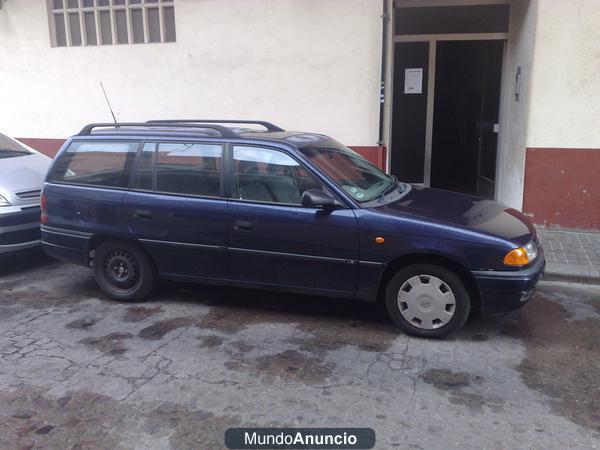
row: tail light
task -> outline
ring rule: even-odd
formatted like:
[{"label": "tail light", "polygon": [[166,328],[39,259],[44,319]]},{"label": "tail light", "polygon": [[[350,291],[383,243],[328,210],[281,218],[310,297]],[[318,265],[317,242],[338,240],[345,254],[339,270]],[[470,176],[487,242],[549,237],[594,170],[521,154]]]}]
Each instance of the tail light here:
[{"label": "tail light", "polygon": [[48,223],[47,204],[47,200],[46,195],[42,195],[41,198],[40,204],[41,210],[41,216],[40,218],[41,224],[46,224]]}]

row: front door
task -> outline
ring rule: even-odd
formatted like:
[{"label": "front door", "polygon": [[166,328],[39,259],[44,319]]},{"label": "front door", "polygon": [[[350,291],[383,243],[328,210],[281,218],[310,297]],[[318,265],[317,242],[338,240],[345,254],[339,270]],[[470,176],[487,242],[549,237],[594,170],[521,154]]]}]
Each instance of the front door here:
[{"label": "front door", "polygon": [[351,209],[338,209],[329,211],[301,206],[301,195],[306,189],[324,188],[316,178],[295,159],[281,150],[256,146],[233,146],[232,161],[234,184],[232,198],[228,204],[229,222],[229,249],[231,278],[238,281],[268,285],[288,286],[323,292],[353,294],[356,285],[358,269],[358,233],[356,217]]},{"label": "front door", "polygon": [[489,40],[485,41],[437,41],[431,167],[431,186],[461,192],[473,194],[493,199],[495,193],[497,144],[498,146],[500,89],[504,41]]}]

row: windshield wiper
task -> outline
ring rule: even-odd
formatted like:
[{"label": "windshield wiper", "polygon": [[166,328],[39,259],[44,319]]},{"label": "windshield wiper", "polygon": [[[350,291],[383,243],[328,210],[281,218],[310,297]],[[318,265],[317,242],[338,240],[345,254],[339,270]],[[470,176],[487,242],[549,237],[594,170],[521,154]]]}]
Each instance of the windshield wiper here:
[{"label": "windshield wiper", "polygon": [[386,195],[394,190],[398,185],[399,184],[396,176],[392,174],[392,183],[382,191],[380,199],[380,203],[384,201],[385,194]]}]

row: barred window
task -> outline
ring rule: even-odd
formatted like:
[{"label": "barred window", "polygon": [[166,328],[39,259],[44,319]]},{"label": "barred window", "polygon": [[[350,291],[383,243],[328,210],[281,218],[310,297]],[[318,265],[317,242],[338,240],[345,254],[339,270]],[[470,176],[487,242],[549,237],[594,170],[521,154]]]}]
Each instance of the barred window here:
[{"label": "barred window", "polygon": [[175,42],[176,38],[174,6],[174,0],[48,0],[51,37],[53,46],[75,46],[150,43]]}]

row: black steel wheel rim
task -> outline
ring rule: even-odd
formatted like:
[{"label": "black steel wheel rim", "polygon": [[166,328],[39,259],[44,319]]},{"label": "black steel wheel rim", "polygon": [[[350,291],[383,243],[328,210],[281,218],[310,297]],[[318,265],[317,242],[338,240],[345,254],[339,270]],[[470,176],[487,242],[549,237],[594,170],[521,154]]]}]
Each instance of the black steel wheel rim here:
[{"label": "black steel wheel rim", "polygon": [[140,279],[140,268],[137,260],[129,251],[119,249],[118,250],[114,250],[106,257],[104,267],[104,274],[111,285],[121,290],[130,290],[136,286]]}]

